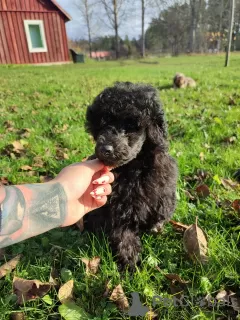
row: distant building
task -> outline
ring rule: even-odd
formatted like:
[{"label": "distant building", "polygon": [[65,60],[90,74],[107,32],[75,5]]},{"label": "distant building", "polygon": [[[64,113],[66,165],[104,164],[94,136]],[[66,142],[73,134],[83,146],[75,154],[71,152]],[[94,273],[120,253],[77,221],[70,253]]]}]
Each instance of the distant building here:
[{"label": "distant building", "polygon": [[107,60],[112,58],[113,57],[113,53],[110,51],[98,51],[96,52],[92,52],[92,58],[98,60]]},{"label": "distant building", "polygon": [[36,64],[69,63],[70,61],[66,31],[65,25],[71,18],[59,5],[55,0],[0,0],[0,64]]}]

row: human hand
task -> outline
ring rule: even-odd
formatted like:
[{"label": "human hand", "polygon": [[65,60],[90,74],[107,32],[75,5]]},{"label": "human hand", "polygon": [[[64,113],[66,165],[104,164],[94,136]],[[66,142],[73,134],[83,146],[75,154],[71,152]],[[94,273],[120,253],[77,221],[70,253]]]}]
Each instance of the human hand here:
[{"label": "human hand", "polygon": [[50,182],[50,184],[58,182],[64,189],[67,199],[67,215],[62,227],[68,226],[73,224],[80,220],[85,214],[104,205],[107,201],[107,197],[112,191],[110,183],[114,182],[114,175],[98,160],[92,160],[79,163],[77,163],[64,168],[56,178]]}]

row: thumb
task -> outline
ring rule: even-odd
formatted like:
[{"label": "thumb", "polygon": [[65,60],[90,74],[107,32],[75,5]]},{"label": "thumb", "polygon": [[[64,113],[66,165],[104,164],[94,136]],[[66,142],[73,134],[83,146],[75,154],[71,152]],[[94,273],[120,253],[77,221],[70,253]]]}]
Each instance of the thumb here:
[{"label": "thumb", "polygon": [[85,165],[92,170],[93,174],[101,170],[105,167],[104,164],[97,159],[93,159],[95,160],[89,160],[84,162]]}]

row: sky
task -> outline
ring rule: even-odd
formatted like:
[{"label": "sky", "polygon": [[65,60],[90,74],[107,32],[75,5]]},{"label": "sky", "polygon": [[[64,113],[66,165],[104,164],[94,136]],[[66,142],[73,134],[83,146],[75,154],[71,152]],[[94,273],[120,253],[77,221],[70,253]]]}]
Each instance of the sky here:
[{"label": "sky", "polygon": [[[57,0],[60,5],[72,16],[72,20],[66,24],[68,36],[69,38],[74,40],[81,39],[87,39],[87,30],[83,20],[80,13],[76,8],[75,3],[76,0]],[[141,35],[141,12],[140,1],[136,1],[131,11],[131,15],[124,19],[122,24],[120,26],[119,33],[120,37],[124,38],[127,34],[130,40],[134,37],[137,38]],[[104,10],[99,8],[98,17],[93,26],[93,36],[95,37],[109,35],[113,35],[114,31],[109,28],[102,20],[107,22],[107,18],[105,18]],[[154,13],[153,12],[150,16],[149,13],[146,17],[146,30],[148,26]]]}]

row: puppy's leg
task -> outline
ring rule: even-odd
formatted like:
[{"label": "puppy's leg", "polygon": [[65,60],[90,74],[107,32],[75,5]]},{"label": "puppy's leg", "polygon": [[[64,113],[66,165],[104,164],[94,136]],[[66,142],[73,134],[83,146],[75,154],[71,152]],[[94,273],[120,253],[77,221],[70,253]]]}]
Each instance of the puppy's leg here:
[{"label": "puppy's leg", "polygon": [[142,247],[139,235],[134,231],[130,229],[125,229],[119,228],[114,230],[114,234],[112,234],[111,239],[114,251],[117,255],[118,260],[121,268],[122,268],[129,265],[130,269],[134,269],[139,259],[139,255]]}]

